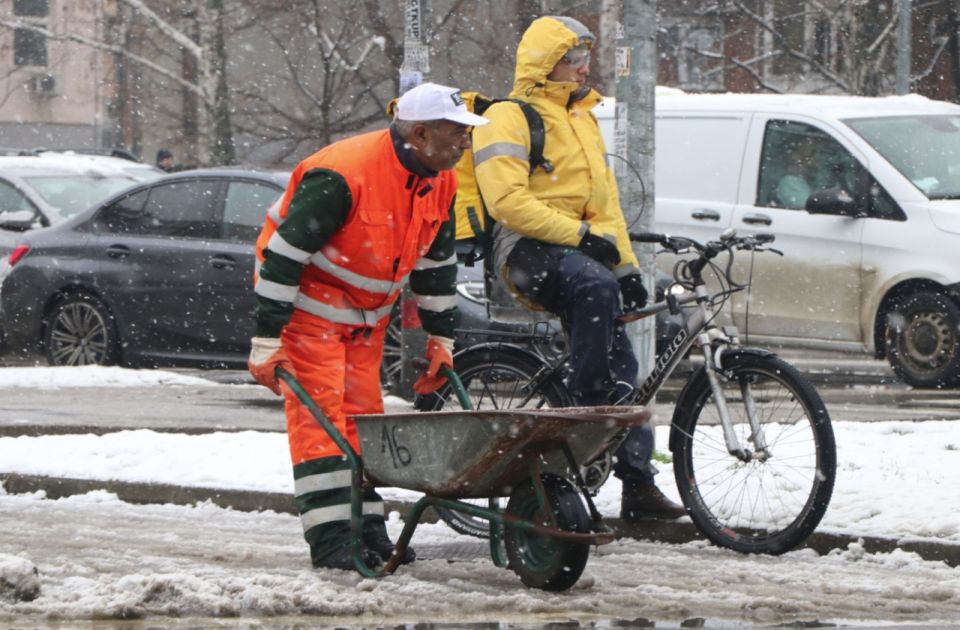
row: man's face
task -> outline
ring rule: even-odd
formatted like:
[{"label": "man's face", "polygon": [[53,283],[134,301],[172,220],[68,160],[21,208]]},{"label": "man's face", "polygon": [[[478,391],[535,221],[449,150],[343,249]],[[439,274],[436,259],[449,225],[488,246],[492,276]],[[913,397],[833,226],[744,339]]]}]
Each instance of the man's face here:
[{"label": "man's face", "polygon": [[472,128],[455,122],[443,120],[423,124],[422,128],[418,126],[414,132],[416,140],[417,158],[425,167],[433,171],[449,170],[455,167],[465,151],[471,147],[471,134]]},{"label": "man's face", "polygon": [[548,80],[560,82],[576,82],[581,87],[583,87],[590,73],[590,51],[585,49],[572,49],[557,63],[552,71],[547,77]]}]

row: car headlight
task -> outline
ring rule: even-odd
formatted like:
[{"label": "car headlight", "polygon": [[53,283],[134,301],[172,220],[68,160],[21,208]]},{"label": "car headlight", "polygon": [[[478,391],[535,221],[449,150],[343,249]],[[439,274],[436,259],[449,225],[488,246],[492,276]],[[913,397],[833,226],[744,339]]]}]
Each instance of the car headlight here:
[{"label": "car headlight", "polygon": [[487,300],[485,293],[485,287],[483,282],[476,281],[458,282],[456,289],[458,294],[471,301],[478,304],[485,304]]}]

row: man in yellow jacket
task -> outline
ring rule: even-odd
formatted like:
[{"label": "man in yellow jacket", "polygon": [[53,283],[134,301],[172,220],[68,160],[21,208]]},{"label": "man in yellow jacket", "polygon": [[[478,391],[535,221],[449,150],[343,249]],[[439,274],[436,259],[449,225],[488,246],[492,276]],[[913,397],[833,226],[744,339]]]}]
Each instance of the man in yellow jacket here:
[{"label": "man in yellow jacket", "polygon": [[[571,352],[570,388],[579,405],[606,405],[621,399],[637,382],[638,365],[625,330],[616,318],[625,310],[635,310],[646,304],[647,296],[636,256],[632,251],[613,173],[606,163],[604,142],[592,110],[603,98],[586,84],[594,36],[583,24],[569,17],[547,16],[535,20],[523,35],[517,50],[515,78],[510,98],[529,102],[543,118],[545,164],[530,171],[530,127],[518,104],[507,101],[495,103],[484,114],[491,123],[473,132],[476,179],[490,216],[498,223],[493,232],[493,264],[522,303],[558,315],[569,333]],[[632,430],[617,452],[614,473],[623,483],[621,518],[663,517],[675,518],[684,514],[683,508],[667,499],[653,483],[653,433],[648,427]]]}]

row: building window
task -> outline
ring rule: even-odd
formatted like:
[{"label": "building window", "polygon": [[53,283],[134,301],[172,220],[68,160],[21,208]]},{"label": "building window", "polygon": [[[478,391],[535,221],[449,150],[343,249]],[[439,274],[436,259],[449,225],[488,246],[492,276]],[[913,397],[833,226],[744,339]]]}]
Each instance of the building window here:
[{"label": "building window", "polygon": [[43,34],[27,29],[19,28],[14,31],[14,63],[18,66],[47,66],[47,42],[46,38]]},{"label": "building window", "polygon": [[48,0],[14,0],[14,15],[18,16],[41,17],[47,17],[49,14],[49,5]]}]

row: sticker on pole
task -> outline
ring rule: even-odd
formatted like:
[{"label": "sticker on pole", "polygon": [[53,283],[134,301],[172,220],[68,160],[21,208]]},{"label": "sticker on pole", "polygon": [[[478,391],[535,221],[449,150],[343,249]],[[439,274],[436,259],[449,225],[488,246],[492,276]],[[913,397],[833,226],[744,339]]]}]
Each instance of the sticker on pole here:
[{"label": "sticker on pole", "polygon": [[419,85],[423,82],[423,77],[422,73],[414,71],[401,70],[399,80],[399,92],[401,95],[413,88]]},{"label": "sticker on pole", "polygon": [[622,158],[615,161],[614,172],[616,177],[621,178],[628,175],[628,132],[629,128],[628,109],[627,104],[618,100],[615,109],[614,154]]},{"label": "sticker on pole", "polygon": [[421,4],[420,0],[407,0],[405,10],[405,44],[412,42],[418,42],[423,40],[423,34],[421,26]]},{"label": "sticker on pole", "polygon": [[615,53],[615,71],[617,77],[625,77],[630,76],[632,48],[630,47],[617,47]]},{"label": "sticker on pole", "polygon": [[405,42],[404,46],[403,67],[408,70],[413,71],[417,71],[425,74],[429,73],[429,45],[412,42]]}]

